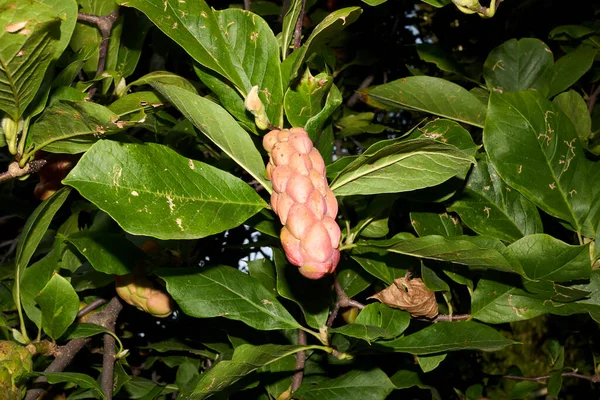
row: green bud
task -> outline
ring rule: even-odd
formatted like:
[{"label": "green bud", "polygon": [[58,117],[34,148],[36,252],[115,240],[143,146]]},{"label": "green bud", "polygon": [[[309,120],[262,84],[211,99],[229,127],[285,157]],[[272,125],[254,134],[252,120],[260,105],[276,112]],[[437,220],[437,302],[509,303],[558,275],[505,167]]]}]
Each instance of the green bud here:
[{"label": "green bud", "polygon": [[4,134],[8,145],[9,152],[14,156],[17,152],[17,140],[20,128],[19,124],[6,114],[2,119],[1,123]]}]

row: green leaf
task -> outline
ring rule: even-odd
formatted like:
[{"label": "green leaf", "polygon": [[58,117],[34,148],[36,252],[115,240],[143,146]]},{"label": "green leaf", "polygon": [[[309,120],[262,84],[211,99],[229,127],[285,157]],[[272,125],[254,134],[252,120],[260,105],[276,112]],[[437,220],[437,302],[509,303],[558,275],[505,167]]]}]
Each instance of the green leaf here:
[{"label": "green leaf", "polygon": [[67,236],[65,240],[73,245],[83,257],[85,257],[95,270],[108,274],[125,275],[130,273],[135,269],[136,262],[144,259],[144,253],[121,234],[115,234],[103,232],[91,231],[83,231]]},{"label": "green leaf", "polygon": [[195,88],[193,84],[186,79],[174,73],[167,71],[155,71],[147,74],[136,80],[132,82],[127,85],[127,90],[134,86],[150,85],[154,83],[160,83],[166,85],[175,86],[186,90],[193,93],[197,93]]},{"label": "green leaf", "polygon": [[40,307],[42,315],[42,326],[45,332],[54,340],[58,339],[67,329],[75,319],[79,310],[79,297],[71,285],[66,279],[55,273],[48,283],[36,297],[36,301]]},{"label": "green leaf", "polygon": [[465,187],[460,195],[447,210],[458,213],[466,225],[480,235],[486,235],[510,242],[517,240],[523,236],[542,232],[543,228],[539,213],[536,206],[515,190],[511,189],[500,177],[485,154],[471,171]]},{"label": "green leaf", "polygon": [[575,128],[577,135],[581,144],[585,147],[587,147],[588,141],[592,128],[592,122],[590,114],[588,110],[587,104],[580,94],[573,90],[560,94],[553,99],[553,104],[561,110],[569,119]]},{"label": "green leaf", "polygon": [[552,71],[552,75],[548,97],[551,97],[566,90],[575,83],[592,67],[597,51],[591,47],[583,45],[573,51],[568,53],[557,61],[554,66]]},{"label": "green leaf", "polygon": [[354,261],[341,259],[339,266],[337,268],[337,277],[340,284],[347,296],[351,298],[366,289],[374,280],[372,276],[368,274]]},{"label": "green leaf", "polygon": [[421,269],[421,277],[423,281],[428,289],[435,292],[446,291],[450,291],[450,287],[443,279],[439,278],[435,272],[431,269],[422,264]]},{"label": "green leaf", "polygon": [[308,119],[304,127],[315,146],[324,156],[325,163],[329,164],[331,159],[333,136],[332,132],[329,132],[332,126],[325,126],[334,112],[342,103],[343,99],[340,91],[334,83],[330,89],[325,100],[323,107],[317,114]]},{"label": "green leaf", "polygon": [[548,94],[552,77],[554,62],[552,51],[541,40],[530,38],[525,38],[520,40],[512,39],[492,50],[485,61],[483,71],[487,86],[490,90],[502,93],[509,92],[516,92],[532,88],[537,90],[544,95]]},{"label": "green leaf", "polygon": [[202,375],[189,399],[203,399],[228,387],[235,382],[261,367],[265,366],[296,353],[300,351],[304,351],[320,347],[318,346],[280,345],[270,344],[259,346],[254,346],[247,344],[243,344],[236,348],[234,352],[231,360],[221,361],[213,366],[210,370]]},{"label": "green leaf", "polygon": [[453,1],[449,0],[422,0],[423,2],[431,5],[435,7],[440,8],[451,3]]},{"label": "green leaf", "polygon": [[409,268],[417,268],[421,265],[417,259],[399,254],[389,253],[383,248],[369,247],[358,246],[352,249],[352,258],[366,271],[370,274],[386,283],[387,285],[391,285],[395,279],[405,276],[406,272]]},{"label": "green leaf", "polygon": [[426,62],[434,63],[440,70],[464,76],[466,73],[460,64],[455,59],[444,52],[440,46],[428,43],[422,43],[416,45],[417,52],[420,59]]},{"label": "green leaf", "polygon": [[431,235],[419,238],[403,240],[381,241],[366,241],[357,243],[358,247],[365,246],[365,250],[372,248],[383,248],[390,252],[426,259],[449,262],[468,266],[472,268],[495,269],[513,272],[522,273],[520,265],[511,264],[504,256],[505,248],[499,240],[485,237],[461,236],[448,237]]},{"label": "green leaf", "polygon": [[277,291],[276,287],[277,283],[276,272],[274,264],[269,259],[263,258],[248,261],[248,271],[249,275],[257,279],[262,285],[276,295]]},{"label": "green leaf", "polygon": [[286,116],[291,125],[303,127],[306,125],[307,121],[316,115],[322,110],[325,98],[333,83],[333,78],[325,72],[320,73],[314,77],[308,67],[295,86],[288,89],[285,94],[284,103],[284,107]]},{"label": "green leaf", "polygon": [[145,38],[152,25],[150,21],[144,16],[133,10],[126,10],[124,24],[127,29],[127,34],[121,36],[117,62],[115,70],[124,78],[127,78],[133,74],[137,66],[140,59]]},{"label": "green leaf", "polygon": [[151,143],[141,144],[122,144],[110,141],[100,141],[91,147],[63,182],[74,187],[85,197],[116,220],[129,233],[146,235],[164,239],[184,238],[188,239],[208,236],[237,226],[264,207],[265,203],[252,188],[234,176],[206,164],[183,157],[167,147]]},{"label": "green leaf", "polygon": [[391,338],[396,337],[403,333],[408,328],[410,321],[410,314],[404,311],[386,306],[385,304],[379,303],[370,303],[362,310],[361,310],[354,323],[358,324],[375,326],[383,329],[387,334],[386,336]]},{"label": "green leaf", "polygon": [[436,355],[422,355],[417,357],[417,360],[423,372],[426,373],[430,372],[437,368],[442,361],[447,357],[447,353]]},{"label": "green leaf", "polygon": [[413,209],[410,213],[410,218],[411,224],[416,233],[421,237],[430,235],[453,236],[459,236],[463,234],[462,225],[456,216],[450,215],[443,209],[439,210],[436,208],[432,210],[432,205],[428,204],[426,208],[425,206]]},{"label": "green leaf", "polygon": [[165,104],[163,100],[153,92],[149,91],[141,91],[139,92],[131,93],[123,96],[108,106],[109,110],[114,113],[120,118],[126,115],[159,107]]},{"label": "green leaf", "polygon": [[85,374],[81,373],[65,372],[39,372],[40,375],[45,376],[50,384],[66,383],[70,383],[85,389],[92,389],[99,398],[106,399],[100,387],[98,382],[89,376]]},{"label": "green leaf", "polygon": [[181,269],[159,270],[158,275],[166,281],[167,290],[186,314],[198,318],[207,318],[219,316],[241,321],[257,329],[265,330],[288,329],[298,329],[300,325],[279,302],[273,293],[267,289],[257,280],[231,267],[222,266],[205,269]]},{"label": "green leaf", "polygon": [[265,176],[265,168],[263,160],[250,137],[224,109],[210,101],[180,88],[156,83],[151,85],[156,89],[201,131],[227,154],[266,188],[270,193],[271,185]]},{"label": "green leaf", "polygon": [[585,236],[594,236],[598,221],[585,220],[589,216],[598,211],[598,202],[594,200],[600,187],[587,184],[596,180],[600,172],[600,168],[588,161],[577,139],[575,130],[571,122],[560,109],[542,97],[540,93],[535,91],[500,94],[492,92],[483,140],[489,157],[499,175],[512,187],[516,189],[544,211],[571,224],[576,231]]},{"label": "green leaf", "polygon": [[363,340],[369,343],[377,339],[382,338],[389,338],[393,337],[385,330],[380,327],[371,325],[360,324],[355,322],[355,323],[344,325],[340,327],[336,328],[331,328],[327,331],[334,333]]},{"label": "green leaf", "polygon": [[281,34],[281,59],[282,61],[286,59],[288,51],[290,50],[290,46],[292,39],[294,36],[295,28],[301,11],[303,7],[302,0],[294,0],[290,2],[289,7],[283,19],[283,24]]},{"label": "green leaf", "polygon": [[415,333],[385,343],[381,342],[379,344],[392,349],[397,352],[402,352],[419,355],[424,355],[450,351],[469,350],[495,351],[516,343],[504,337],[496,330],[486,325],[471,321],[462,321],[460,322],[439,322],[429,326]]},{"label": "green leaf", "polygon": [[362,11],[359,7],[349,7],[340,9],[328,14],[313,30],[308,38],[301,47],[295,50],[284,62],[281,67],[284,89],[295,78],[306,57],[310,54],[311,50],[326,42],[329,39],[336,37],[340,31],[357,20]]},{"label": "green leaf", "polygon": [[[392,140],[385,148],[380,144],[375,144],[347,166],[332,182],[330,186],[336,195],[340,196],[362,194],[362,195],[388,193],[404,192],[437,185],[451,178],[474,162],[473,158],[453,146],[442,144],[430,139],[415,139],[403,141]],[[403,179],[396,179],[401,175]]]},{"label": "green leaf", "polygon": [[557,282],[561,282],[580,279],[589,279],[591,274],[591,266],[589,254],[589,244],[582,246],[572,246],[565,243],[548,235],[541,234],[527,236],[508,246],[508,251],[514,258],[520,262],[527,277],[533,280],[545,280]]},{"label": "green leaf", "polygon": [[522,289],[519,281],[513,277],[492,275],[488,275],[479,281],[472,297],[471,312],[472,317],[481,321],[494,324],[526,320],[545,314],[550,311],[551,305],[544,300],[535,299],[529,294]]},{"label": "green leaf", "polygon": [[[68,10],[68,4],[64,11],[61,6],[67,4],[63,1],[53,7],[36,0],[21,0],[9,6],[4,6],[0,14],[0,110],[5,111],[14,121],[18,121],[34,98],[44,78],[46,70],[52,61],[57,51],[64,48],[57,38],[61,35],[61,22],[60,17],[65,17],[65,10]],[[64,23],[68,26],[73,26],[70,21]],[[64,33],[68,34],[66,27]]]},{"label": "green leaf", "polygon": [[74,324],[67,330],[65,340],[69,340],[77,338],[84,338],[94,336],[100,334],[106,333],[110,334],[111,332],[106,328],[100,325],[91,323],[78,323]]},{"label": "green leaf", "polygon": [[49,152],[75,154],[87,151],[92,145],[105,135],[116,133],[122,130],[119,123],[119,116],[107,108],[98,104],[89,102],[72,102],[60,101],[45,110],[41,117],[32,125],[27,138],[27,147],[34,146],[36,151],[42,149]]},{"label": "green leaf", "polygon": [[204,0],[181,2],[177,0],[154,1],[146,0],[127,0],[119,4],[129,7],[133,7],[141,11],[162,31],[185,50],[195,60],[206,67],[224,76],[245,94],[252,86],[232,46],[225,38],[225,33],[221,28],[217,16]]},{"label": "green leaf", "polygon": [[55,272],[58,270],[58,264],[59,258],[58,251],[55,249],[38,261],[26,269],[23,273],[20,284],[21,288],[21,301],[23,309],[30,320],[34,322],[37,327],[41,329],[42,323],[42,314],[36,303],[35,298],[38,294],[50,280]]},{"label": "green leaf", "polygon": [[343,399],[383,400],[396,388],[384,372],[377,368],[368,371],[354,370],[336,378],[323,380],[314,385],[303,384],[298,391],[293,393],[300,400]]},{"label": "green leaf", "polygon": [[296,303],[302,309],[307,324],[316,329],[320,329],[325,326],[329,313],[329,306],[332,301],[331,296],[330,282],[324,279],[316,281],[308,279],[300,274],[297,267],[290,265],[287,261],[282,251],[274,248],[273,250],[273,257],[277,273],[277,291],[283,297]]},{"label": "green leaf", "polygon": [[[279,61],[279,45],[269,25],[259,16],[240,9],[229,8],[216,13],[220,27],[226,39],[231,45],[231,56],[238,58],[237,64],[242,66],[244,72],[252,87],[257,85],[259,89],[259,97],[264,105],[269,120],[273,125],[283,126],[283,98],[284,94]],[[243,93],[251,88],[241,87]]]},{"label": "green leaf", "polygon": [[459,85],[440,78],[425,76],[414,76],[400,79],[389,83],[365,89],[361,91],[367,104],[375,107],[387,109],[400,109],[405,108],[410,110],[421,111],[437,115],[454,120],[479,127],[483,127],[486,115],[486,106],[479,101],[477,97]]}]

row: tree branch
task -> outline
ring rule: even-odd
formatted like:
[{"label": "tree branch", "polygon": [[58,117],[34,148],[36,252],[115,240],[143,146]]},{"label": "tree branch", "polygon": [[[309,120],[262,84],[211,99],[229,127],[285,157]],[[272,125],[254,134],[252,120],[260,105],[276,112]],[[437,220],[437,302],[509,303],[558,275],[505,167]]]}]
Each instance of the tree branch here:
[{"label": "tree branch", "polygon": [[11,179],[18,178],[24,176],[28,174],[35,173],[41,169],[47,162],[47,160],[41,159],[39,160],[34,160],[28,163],[22,168],[19,166],[18,162],[12,162],[9,166],[7,171],[3,173],[0,173],[0,182],[6,181]]},{"label": "tree branch", "polygon": [[100,298],[91,302],[85,306],[78,312],[77,317],[77,318],[81,318],[93,311],[107,302],[104,298]]},{"label": "tree branch", "polygon": [[296,23],[294,35],[294,50],[298,49],[301,46],[302,29],[304,17],[306,0],[302,0],[302,3],[300,12],[297,20]]},{"label": "tree branch", "polygon": [[443,322],[462,321],[469,320],[473,317],[469,314],[459,314],[441,315],[441,314],[432,319],[427,319],[428,321],[435,322]]},{"label": "tree branch", "polygon": [[340,309],[346,307],[355,307],[361,310],[365,308],[365,305],[348,297],[345,293],[338,280],[337,275],[334,275],[334,284],[336,295],[336,302],[332,311],[327,321],[326,325],[329,329],[332,325]]},{"label": "tree branch", "polygon": [[[51,364],[43,372],[61,372],[69,365],[80,350],[91,341],[91,338],[78,338],[70,341],[65,345],[58,348],[55,353],[55,358]],[[109,329],[111,325],[113,328],[117,318],[122,308],[122,305],[117,297],[113,297],[106,307],[98,313],[90,316],[88,322],[103,326]],[[47,381],[45,377],[39,376],[35,381],[32,389],[28,390],[24,400],[34,400],[38,398],[46,392],[46,385]],[[113,355],[114,353],[114,343],[113,345]]]},{"label": "tree branch", "polygon": [[[296,358],[295,373],[293,376],[291,386],[291,393],[295,392],[301,385],[303,378],[306,355],[306,351],[301,351],[296,354]],[[302,330],[298,330],[298,345],[306,345],[307,343],[306,333]]]},{"label": "tree branch", "polygon": [[[560,375],[564,377],[571,377],[586,380],[591,382],[596,383],[600,382],[600,375],[598,374],[591,376],[581,374],[574,372],[565,372]],[[506,375],[502,377],[506,379],[525,381],[538,381],[550,379],[550,375],[539,376],[535,377],[526,377],[510,375]]]},{"label": "tree branch", "polygon": [[600,83],[599,83],[592,92],[587,99],[588,111],[590,115],[592,114],[599,95],[600,95]]},{"label": "tree branch", "polygon": [[[104,16],[101,16],[78,12],[78,21],[88,22],[94,24],[101,31],[102,40],[99,51],[98,67],[97,68],[96,77],[100,76],[105,71],[106,57],[110,39],[110,35],[114,22],[119,18],[119,8],[109,14]],[[97,87],[95,86],[89,91],[89,98],[91,99],[97,91]]]}]

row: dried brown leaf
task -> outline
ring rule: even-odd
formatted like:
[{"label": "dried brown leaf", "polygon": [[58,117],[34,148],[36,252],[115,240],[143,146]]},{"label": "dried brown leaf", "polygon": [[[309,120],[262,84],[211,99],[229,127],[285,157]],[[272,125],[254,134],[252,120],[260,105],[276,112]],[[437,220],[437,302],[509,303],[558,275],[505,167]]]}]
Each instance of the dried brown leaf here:
[{"label": "dried brown leaf", "polygon": [[435,293],[431,291],[426,287],[421,278],[408,279],[407,277],[402,277],[395,280],[393,284],[369,298],[373,298],[393,308],[397,308],[407,311],[414,317],[420,317],[435,318],[438,314],[438,306],[435,297]]}]

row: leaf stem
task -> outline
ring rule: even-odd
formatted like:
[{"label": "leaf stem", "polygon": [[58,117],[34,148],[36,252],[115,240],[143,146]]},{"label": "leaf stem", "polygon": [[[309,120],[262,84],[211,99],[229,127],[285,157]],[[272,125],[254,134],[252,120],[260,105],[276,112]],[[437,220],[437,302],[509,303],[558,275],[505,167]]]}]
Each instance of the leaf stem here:
[{"label": "leaf stem", "polygon": [[326,326],[329,328],[331,328],[335,320],[340,309],[346,307],[355,307],[361,310],[365,308],[365,305],[359,302],[348,297],[342,287],[338,280],[337,275],[334,275],[334,286],[336,293],[336,302],[327,321]]},{"label": "leaf stem", "polygon": [[[585,375],[574,372],[565,372],[560,375],[564,377],[570,377],[587,380],[591,382],[596,383],[600,382],[600,375],[596,374],[597,375],[589,376]],[[549,379],[550,375],[539,376],[535,377],[526,377],[510,375],[506,375],[502,377],[506,379],[525,381],[537,381]]]}]

